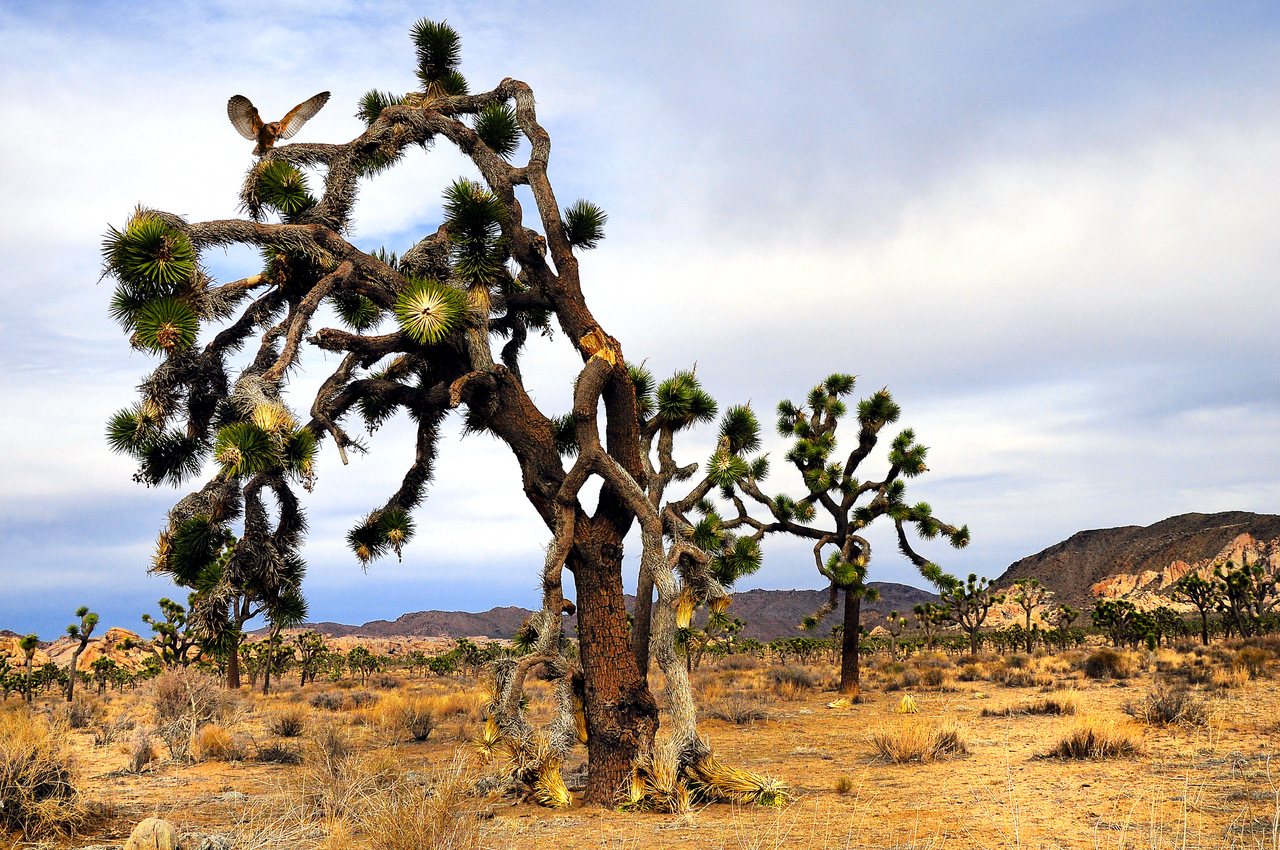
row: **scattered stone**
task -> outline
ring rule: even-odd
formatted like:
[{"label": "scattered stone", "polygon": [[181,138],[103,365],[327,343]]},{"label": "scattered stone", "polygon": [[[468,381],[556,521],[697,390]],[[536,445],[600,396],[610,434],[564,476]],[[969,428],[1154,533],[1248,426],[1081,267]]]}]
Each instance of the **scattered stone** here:
[{"label": "scattered stone", "polygon": [[242,792],[235,790],[231,790],[225,792],[217,797],[220,801],[228,803],[245,803],[248,799],[248,795]]},{"label": "scattered stone", "polygon": [[140,822],[134,829],[124,846],[124,850],[183,850],[178,833],[171,823],[159,818],[147,818]]},{"label": "scattered stone", "polygon": [[182,836],[182,847],[186,850],[232,850],[234,843],[230,837],[217,834],[187,833]]}]

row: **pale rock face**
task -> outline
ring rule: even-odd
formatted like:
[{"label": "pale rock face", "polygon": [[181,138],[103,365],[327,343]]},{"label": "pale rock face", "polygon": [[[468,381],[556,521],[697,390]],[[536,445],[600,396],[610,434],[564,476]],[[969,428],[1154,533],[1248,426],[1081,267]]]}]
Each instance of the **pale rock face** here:
[{"label": "pale rock face", "polygon": [[1238,566],[1246,561],[1250,564],[1262,564],[1267,574],[1274,575],[1280,567],[1280,537],[1264,543],[1244,532],[1232,540],[1213,557],[1191,564],[1181,561],[1173,561],[1162,571],[1145,571],[1139,576],[1120,573],[1094,584],[1090,589],[1095,597],[1101,599],[1123,599],[1131,602],[1141,610],[1149,610],[1164,605],[1182,612],[1195,611],[1194,605],[1172,597],[1172,589],[1178,580],[1191,573],[1197,573],[1207,579],[1212,579],[1214,567],[1223,566],[1229,561]]}]

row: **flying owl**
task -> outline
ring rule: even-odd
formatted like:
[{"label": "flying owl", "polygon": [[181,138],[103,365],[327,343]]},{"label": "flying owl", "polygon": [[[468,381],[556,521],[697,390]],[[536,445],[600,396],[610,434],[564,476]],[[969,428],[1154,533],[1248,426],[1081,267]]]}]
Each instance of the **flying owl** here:
[{"label": "flying owl", "polygon": [[247,139],[256,140],[257,144],[253,152],[257,156],[261,156],[274,145],[277,140],[287,140],[297,133],[306,121],[315,115],[325,105],[331,93],[325,90],[293,108],[278,122],[264,123],[259,116],[258,112],[249,99],[239,94],[230,98],[227,106],[228,116],[236,130]]}]

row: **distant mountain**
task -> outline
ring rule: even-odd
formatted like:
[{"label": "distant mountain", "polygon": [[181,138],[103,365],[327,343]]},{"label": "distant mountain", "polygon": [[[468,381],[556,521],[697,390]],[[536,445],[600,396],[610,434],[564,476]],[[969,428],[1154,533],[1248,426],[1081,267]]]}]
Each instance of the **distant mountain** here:
[{"label": "distant mountain", "polygon": [[1081,531],[1066,540],[1011,565],[995,582],[1004,589],[1018,579],[1036,579],[1055,593],[1054,601],[1087,611],[1098,597],[1139,599],[1143,594],[1166,597],[1174,581],[1186,572],[1211,570],[1214,563],[1248,556],[1251,563],[1266,559],[1274,570],[1280,526],[1280,516],[1240,512],[1208,514],[1193,513],[1172,517],[1147,527],[1132,526]]},{"label": "distant mountain", "polygon": [[[375,637],[472,637],[509,638],[518,630],[533,611],[516,607],[498,607],[481,613],[429,611],[404,614],[394,621],[376,620],[357,626],[326,622],[308,624],[304,626],[332,637],[358,636]],[[803,617],[812,614],[827,598],[826,590],[752,590],[733,594],[729,613],[747,622],[742,635],[764,642],[800,634],[798,627]],[[872,582],[871,586],[879,589],[881,600],[863,605],[863,623],[870,629],[891,610],[908,613],[915,604],[938,600],[934,594],[901,584]],[[829,617],[818,633],[827,634],[831,626],[840,621],[838,612]],[[576,620],[572,617],[566,617],[566,628],[571,632]],[[635,598],[627,597],[627,606],[630,611]]]}]

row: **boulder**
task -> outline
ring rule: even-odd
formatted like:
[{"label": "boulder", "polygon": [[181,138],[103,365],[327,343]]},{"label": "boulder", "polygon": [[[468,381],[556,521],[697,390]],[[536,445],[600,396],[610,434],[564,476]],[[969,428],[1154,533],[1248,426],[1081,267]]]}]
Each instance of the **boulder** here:
[{"label": "boulder", "polygon": [[159,818],[147,818],[140,822],[134,829],[124,846],[124,850],[181,850],[181,844],[178,832],[171,823]]}]

